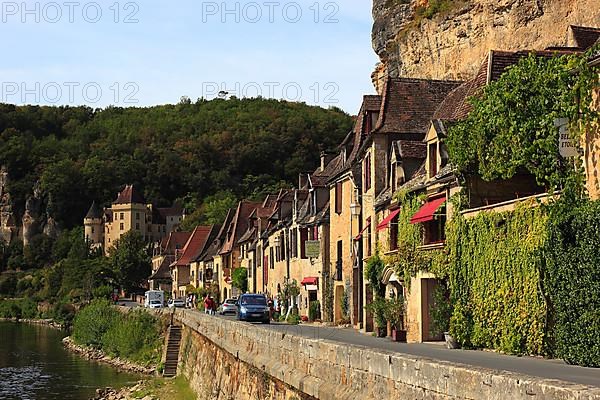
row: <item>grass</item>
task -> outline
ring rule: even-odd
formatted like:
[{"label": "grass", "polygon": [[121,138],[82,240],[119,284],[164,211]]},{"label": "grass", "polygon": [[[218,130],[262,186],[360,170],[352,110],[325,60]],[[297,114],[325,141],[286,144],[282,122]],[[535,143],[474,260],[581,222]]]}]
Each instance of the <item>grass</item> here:
[{"label": "grass", "polygon": [[183,376],[178,376],[177,378],[171,379],[156,378],[151,380],[145,381],[143,389],[133,393],[133,397],[137,399],[141,399],[149,395],[159,399],[180,400],[184,400],[197,399],[196,395],[190,387],[188,382]]}]

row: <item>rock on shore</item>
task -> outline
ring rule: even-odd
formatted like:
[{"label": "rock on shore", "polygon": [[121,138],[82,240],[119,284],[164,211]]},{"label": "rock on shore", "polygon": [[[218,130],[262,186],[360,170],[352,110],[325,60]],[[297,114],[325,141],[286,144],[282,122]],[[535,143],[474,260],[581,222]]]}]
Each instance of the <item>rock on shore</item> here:
[{"label": "rock on shore", "polygon": [[117,357],[110,357],[100,350],[78,345],[70,337],[66,337],[62,340],[64,346],[71,351],[78,354],[87,359],[105,363],[124,371],[142,374],[151,375],[156,372],[156,367],[146,367],[133,362],[121,359]]},{"label": "rock on shore", "polygon": [[135,386],[128,388],[124,388],[119,390],[111,388],[99,389],[96,390],[96,395],[89,400],[131,400],[135,399],[148,400],[156,400],[155,396],[148,395],[144,397],[139,397],[135,395],[144,390],[145,381],[139,381]]}]

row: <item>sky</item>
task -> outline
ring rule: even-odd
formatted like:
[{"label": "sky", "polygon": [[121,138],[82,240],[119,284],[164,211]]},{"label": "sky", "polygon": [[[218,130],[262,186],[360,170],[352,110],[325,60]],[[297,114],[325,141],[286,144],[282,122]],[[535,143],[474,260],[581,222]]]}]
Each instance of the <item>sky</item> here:
[{"label": "sky", "polygon": [[171,2],[154,0],[134,1],[0,1],[0,50],[4,56],[0,60],[0,102],[17,104],[88,105],[93,107],[120,106],[146,106],[178,102],[183,97],[213,99],[222,91],[240,97],[264,97],[300,101],[325,107],[335,106],[356,114],[362,95],[374,93],[370,76],[378,60],[371,46],[371,0],[320,1],[315,0],[279,1],[228,1],[179,0]]}]

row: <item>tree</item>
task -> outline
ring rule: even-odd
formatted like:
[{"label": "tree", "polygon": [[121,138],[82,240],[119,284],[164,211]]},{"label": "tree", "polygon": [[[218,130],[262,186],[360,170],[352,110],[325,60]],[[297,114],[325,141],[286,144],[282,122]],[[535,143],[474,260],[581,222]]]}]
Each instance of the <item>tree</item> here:
[{"label": "tree", "polygon": [[148,245],[137,231],[129,231],[120,237],[109,251],[109,264],[114,274],[117,283],[124,289],[128,291],[139,287],[149,276],[151,272],[151,262],[148,249]]},{"label": "tree", "polygon": [[248,288],[248,272],[246,268],[241,267],[233,270],[232,275],[232,286],[238,288],[242,293],[246,293]]}]

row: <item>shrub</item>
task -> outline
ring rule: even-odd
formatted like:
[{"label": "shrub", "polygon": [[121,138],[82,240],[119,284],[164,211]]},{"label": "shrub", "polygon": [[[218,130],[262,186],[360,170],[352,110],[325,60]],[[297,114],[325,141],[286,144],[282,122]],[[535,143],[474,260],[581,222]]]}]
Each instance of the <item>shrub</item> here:
[{"label": "shrub", "polygon": [[550,326],[548,342],[550,354],[562,358],[569,363],[600,368],[600,292],[597,285],[600,280],[600,202],[588,202],[577,208],[568,207],[560,207],[552,214],[549,239],[546,251],[547,256],[544,277],[544,286],[549,300],[550,318]]},{"label": "shrub", "polygon": [[321,313],[320,308],[320,302],[318,301],[313,301],[310,303],[309,310],[309,319],[310,321],[314,321],[320,318]]},{"label": "shrub", "polygon": [[160,354],[159,350],[161,345],[160,328],[159,321],[153,316],[143,311],[131,311],[116,324],[114,324],[107,330],[102,339],[102,346],[103,350],[112,355],[127,358],[137,362],[146,363],[146,364],[160,361]]},{"label": "shrub", "polygon": [[91,304],[80,310],[74,320],[72,337],[78,344],[92,346],[98,348],[102,346],[103,336],[112,326],[120,323],[123,317],[110,303],[108,300],[94,300]]}]

